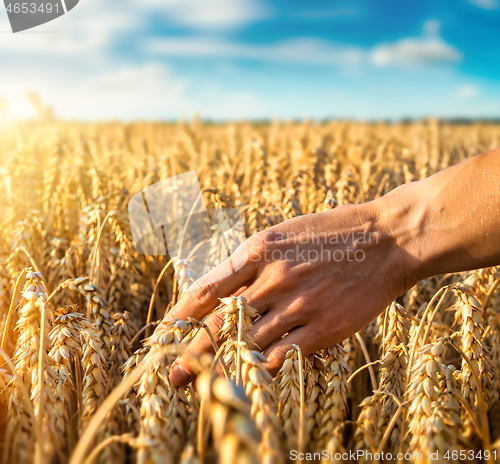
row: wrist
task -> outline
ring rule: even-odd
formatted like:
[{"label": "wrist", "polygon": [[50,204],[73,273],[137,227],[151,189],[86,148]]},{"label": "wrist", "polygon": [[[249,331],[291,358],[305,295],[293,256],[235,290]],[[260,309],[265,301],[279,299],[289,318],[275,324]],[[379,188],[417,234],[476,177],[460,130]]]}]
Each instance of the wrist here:
[{"label": "wrist", "polygon": [[377,229],[380,230],[381,235],[386,237],[394,250],[395,260],[398,264],[398,268],[401,273],[402,282],[402,292],[408,290],[421,280],[437,273],[432,273],[435,251],[427,236],[431,212],[422,191],[425,187],[421,181],[400,186],[383,197],[369,203],[375,212]]},{"label": "wrist", "polygon": [[498,226],[500,215],[498,204],[500,196],[500,188],[491,184],[484,180],[492,172],[498,173],[500,164],[499,151],[492,151],[456,165],[423,180],[402,185],[385,196],[366,204],[375,213],[377,227],[398,252],[398,260],[404,263],[402,267],[406,290],[422,279],[432,276],[494,266],[500,262],[500,233]]}]

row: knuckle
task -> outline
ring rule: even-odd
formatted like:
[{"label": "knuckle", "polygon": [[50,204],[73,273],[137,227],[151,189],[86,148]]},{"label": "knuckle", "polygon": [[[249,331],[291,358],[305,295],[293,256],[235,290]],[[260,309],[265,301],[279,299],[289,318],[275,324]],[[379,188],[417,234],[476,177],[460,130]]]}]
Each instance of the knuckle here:
[{"label": "knuckle", "polygon": [[171,310],[168,314],[168,319],[178,318],[185,319],[188,317],[193,317],[197,319],[200,319],[205,316],[207,306],[213,299],[213,290],[212,285],[208,282],[200,282],[200,285],[196,285],[195,287],[189,289],[184,293],[179,301]]},{"label": "knuckle", "polygon": [[187,294],[188,302],[194,306],[203,306],[210,302],[213,298],[213,284],[209,280],[204,277],[202,277],[197,281],[197,285]]},{"label": "knuckle", "polygon": [[271,244],[275,242],[275,240],[276,234],[271,230],[265,229],[267,230],[260,231],[258,234],[263,244],[267,247]]},{"label": "knuckle", "polygon": [[286,328],[286,330],[292,330],[296,326],[301,324],[301,317],[300,312],[294,309],[288,309],[277,313],[273,315],[273,322],[272,320],[273,326]]},{"label": "knuckle", "polygon": [[267,368],[272,369],[278,370],[277,369],[281,368],[283,363],[287,352],[291,349],[291,345],[284,345],[277,347],[273,348],[268,352],[266,356],[267,360]]},{"label": "knuckle", "polygon": [[256,255],[261,255],[265,249],[266,242],[265,241],[265,237],[263,233],[262,232],[258,232],[252,236],[247,240],[248,244],[248,249],[251,254],[255,256]]},{"label": "knuckle", "polygon": [[207,319],[206,324],[210,331],[212,332],[215,337],[217,337],[217,334],[223,326],[224,324],[224,317],[222,313],[220,312],[216,312],[213,314]]},{"label": "knuckle", "polygon": [[263,240],[261,236],[257,233],[249,238],[244,242],[246,255],[246,263],[256,269],[262,264],[263,258],[265,251],[265,245]]},{"label": "knuckle", "polygon": [[314,301],[309,298],[305,295],[298,295],[289,301],[288,306],[286,313],[288,318],[296,324],[305,325],[311,322],[311,310],[314,306]]}]

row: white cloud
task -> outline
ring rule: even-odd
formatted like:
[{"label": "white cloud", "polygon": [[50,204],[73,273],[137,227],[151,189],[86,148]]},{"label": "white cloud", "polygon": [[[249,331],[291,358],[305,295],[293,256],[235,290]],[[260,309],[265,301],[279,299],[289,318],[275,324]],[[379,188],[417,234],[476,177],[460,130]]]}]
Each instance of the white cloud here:
[{"label": "white cloud", "polygon": [[[85,96],[85,101],[94,107],[100,107],[101,103],[114,106],[112,111],[116,114],[137,112],[144,115],[149,111],[154,114],[159,114],[164,110],[178,106],[186,87],[186,82],[181,79],[174,77],[168,68],[159,64],[148,64],[140,66],[123,67],[113,71],[99,73],[83,80],[73,89],[72,93]],[[109,108],[105,113],[110,114]]]},{"label": "white cloud", "polygon": [[249,59],[272,62],[284,62],[310,64],[347,66],[351,65],[370,64],[381,67],[386,66],[395,66],[406,67],[456,63],[461,62],[463,57],[460,51],[443,41],[439,34],[440,23],[436,21],[428,21],[424,26],[424,33],[421,37],[404,39],[391,43],[381,44],[369,49],[347,44],[341,44],[326,40],[304,37],[295,38],[269,45],[252,45],[201,36],[186,38],[156,38],[145,41],[143,45],[145,52],[169,56],[207,57],[224,58]]},{"label": "white cloud", "polygon": [[152,16],[162,15],[167,22],[207,31],[216,29],[227,30],[264,17],[269,13],[258,0],[212,0],[208,2],[200,0],[145,0],[141,2],[130,0],[82,0],[73,11],[33,31],[12,34],[5,10],[0,7],[0,31],[5,32],[0,35],[0,96],[7,98],[11,116],[15,118],[34,117],[34,111],[26,97],[27,92],[33,90],[46,102],[55,108],[56,115],[65,118],[101,119],[118,118],[171,118],[188,117],[196,111],[215,117],[236,116],[235,111],[242,108],[252,117],[265,114],[263,103],[257,96],[243,89],[229,91],[221,86],[207,90],[212,78],[195,84],[185,77],[172,72],[162,59],[142,57],[141,62],[124,50],[134,39],[145,35]]},{"label": "white cloud", "polygon": [[479,96],[481,92],[480,91],[480,90],[477,86],[468,84],[469,85],[464,85],[458,88],[455,93],[456,98],[460,99],[461,100],[468,100],[473,99]]},{"label": "white cloud", "polygon": [[10,26],[5,9],[0,7],[0,47],[0,51],[29,54],[35,54],[41,52],[46,56],[94,54],[94,58],[105,55],[113,46],[119,44],[124,38],[143,33],[147,29],[152,17],[162,17],[167,23],[184,26],[202,31],[221,30],[236,28],[248,23],[266,18],[271,14],[270,10],[264,7],[259,0],[143,0],[139,2],[132,0],[82,0],[75,9],[51,22],[34,29],[15,34],[10,33]]},{"label": "white cloud", "polygon": [[434,19],[430,20],[429,20],[424,23],[423,28],[424,35],[434,37],[439,37],[440,33],[441,26],[441,22],[439,20]]},{"label": "white cloud", "polygon": [[[256,44],[231,41],[213,33],[214,28],[226,30],[263,17],[269,13],[255,0],[183,0],[144,0],[140,2],[129,0],[82,0],[74,10],[39,29],[54,32],[46,34],[34,33],[0,34],[0,95],[8,98],[12,117],[33,117],[33,110],[26,99],[26,92],[34,89],[46,102],[54,106],[56,115],[65,118],[100,119],[121,118],[125,119],[190,117],[195,110],[208,117],[221,118],[243,117],[256,118],[272,115],[279,110],[282,117],[290,113],[292,107],[297,117],[307,112],[324,111],[324,99],[312,89],[303,92],[313,97],[302,103],[301,99],[270,95],[264,86],[252,85],[253,91],[236,81],[242,72],[237,59],[247,59],[278,63],[334,66],[348,70],[365,69],[370,66],[401,66],[458,62],[462,54],[439,38],[439,22],[427,22],[422,36],[368,48],[309,37],[300,37],[270,44]],[[224,87],[224,77],[217,73],[196,81],[169,68],[165,63],[168,56],[221,58],[213,61],[234,67],[231,78],[233,91]],[[166,21],[198,30],[187,37],[160,38],[151,37],[148,27],[152,14],[161,14]],[[0,30],[8,30],[5,11],[0,8]],[[349,101],[345,105],[346,111],[355,111]],[[271,84],[274,76],[266,76]]]},{"label": "white cloud", "polygon": [[144,51],[170,56],[206,57],[252,59],[274,62],[302,63],[335,65],[350,64],[360,64],[364,59],[364,53],[361,48],[353,46],[345,46],[324,40],[312,38],[296,38],[269,45],[250,45],[203,37],[196,37],[192,38],[185,38],[154,39],[144,42]]},{"label": "white cloud", "polygon": [[439,36],[440,22],[435,20],[429,20],[424,25],[424,35],[417,38],[406,38],[392,43],[382,44],[375,47],[371,52],[371,62],[377,66],[421,66],[437,64],[443,64],[458,63],[462,61],[463,55],[459,50],[448,44]]},{"label": "white cloud", "polygon": [[373,63],[378,66],[389,66],[393,65],[416,66],[444,63],[457,63],[462,61],[463,57],[460,51],[446,43],[440,39],[404,39],[395,43],[379,45],[371,52],[371,59]]},{"label": "white cloud", "polygon": [[347,16],[353,15],[357,13],[357,10],[350,8],[337,8],[335,9],[321,10],[305,11],[301,11],[296,13],[292,13],[291,16],[300,18],[313,19],[328,19]]},{"label": "white cloud", "polygon": [[142,0],[140,3],[141,7],[152,8],[159,12],[167,21],[197,29],[230,29],[239,27],[245,24],[266,18],[271,14],[269,9],[264,6],[260,1],[256,0]]},{"label": "white cloud", "polygon": [[9,23],[7,14],[3,8],[0,8],[0,31],[2,35],[7,33],[11,31],[11,28]]},{"label": "white cloud", "polygon": [[494,10],[500,8],[500,2],[497,0],[468,0],[470,3],[483,9],[488,10]]}]

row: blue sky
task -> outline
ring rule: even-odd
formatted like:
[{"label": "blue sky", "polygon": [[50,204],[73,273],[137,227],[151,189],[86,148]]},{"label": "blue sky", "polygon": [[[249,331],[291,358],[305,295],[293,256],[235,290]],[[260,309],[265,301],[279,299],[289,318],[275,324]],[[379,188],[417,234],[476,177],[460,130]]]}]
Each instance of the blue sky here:
[{"label": "blue sky", "polygon": [[33,111],[24,95],[32,89],[55,108],[56,116],[88,120],[189,118],[195,113],[210,119],[277,118],[338,118],[377,119],[432,116],[451,117],[500,117],[500,0],[420,0],[413,2],[389,0],[273,0],[80,0],[79,5],[67,15],[26,33],[10,34],[5,11],[0,8],[0,97],[7,100],[13,118],[32,117]]}]

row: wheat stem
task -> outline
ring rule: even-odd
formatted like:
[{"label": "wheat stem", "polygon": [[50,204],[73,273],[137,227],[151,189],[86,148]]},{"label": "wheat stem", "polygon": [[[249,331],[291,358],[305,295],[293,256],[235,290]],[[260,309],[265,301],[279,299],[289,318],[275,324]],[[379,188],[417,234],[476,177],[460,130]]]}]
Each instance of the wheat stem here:
[{"label": "wheat stem", "polygon": [[500,313],[493,317],[489,323],[488,327],[485,330],[483,336],[483,337],[485,340],[487,336],[492,328],[495,327],[495,326],[497,322],[500,318]]},{"label": "wheat stem", "polygon": [[362,338],[359,333],[358,331],[355,335],[361,348],[367,364],[367,366],[369,370],[372,387],[373,390],[376,390],[378,386],[376,379],[375,373],[373,369],[373,364],[371,361],[368,351],[364,342]]},{"label": "wheat stem", "polygon": [[45,369],[45,327],[47,306],[45,302],[41,302],[40,335],[38,369],[38,393],[39,397],[38,402],[38,415],[37,420],[38,438],[35,451],[35,464],[44,464],[44,443],[42,439],[43,435],[43,427],[45,414],[44,407],[44,389],[45,381],[44,383]]},{"label": "wheat stem", "polygon": [[303,452],[305,448],[305,441],[304,443],[305,435],[305,392],[304,369],[304,363],[303,354],[301,348],[297,345],[299,368],[300,402],[299,429],[298,427],[298,447],[299,453]]},{"label": "wheat stem", "polygon": [[398,419],[402,412],[405,405],[404,403],[400,403],[394,415],[388,425],[386,430],[385,431],[381,441],[377,450],[377,453],[381,453],[384,449],[388,439]]},{"label": "wheat stem", "polygon": [[450,288],[450,286],[447,286],[442,288],[446,288],[439,301],[432,313],[429,319],[429,321],[421,343],[421,347],[427,343],[427,339],[431,328],[435,317],[441,307],[443,303],[445,298],[449,292]]},{"label": "wheat stem", "polygon": [[500,277],[493,282],[493,283],[488,291],[488,292],[483,303],[483,326],[487,318],[486,317],[487,313],[492,297],[496,289],[500,283]]},{"label": "wheat stem", "polygon": [[[98,234],[96,240],[94,247],[94,252],[92,258],[92,262],[90,274],[89,279],[90,277],[90,283],[94,286],[94,274],[97,261],[99,253],[99,246],[101,237],[107,220],[115,211],[109,211],[102,222],[99,226]],[[88,313],[87,317],[89,320],[90,316]],[[98,221],[100,221],[100,217],[98,215]]]},{"label": "wheat stem", "polygon": [[[219,353],[219,352],[221,348],[218,344],[214,336],[207,325],[204,323],[202,323],[201,326],[206,332],[209,338],[212,345],[212,347],[215,353]],[[227,366],[222,356],[218,356],[217,358],[219,361],[221,365],[221,367],[226,378],[226,379],[230,379],[230,374]],[[241,370],[240,368],[240,372],[241,374]]]},{"label": "wheat stem", "polygon": [[[152,322],[148,323],[141,328],[137,332],[131,340],[130,343],[132,347],[137,341],[138,341],[140,336],[149,328],[156,327],[163,321],[159,320]],[[147,337],[145,336],[145,338],[149,338]]]},{"label": "wheat stem", "polygon": [[30,268],[26,268],[21,271],[16,281],[9,308],[6,320],[2,337],[1,346],[2,351],[5,351],[7,343],[10,326],[14,311],[15,303],[16,296],[19,289],[20,284],[21,280],[26,273]]},{"label": "wheat stem", "polygon": [[[453,343],[455,335],[450,337],[449,342],[451,346],[457,350],[460,355],[466,362],[474,377],[476,384],[480,407],[480,414],[483,430],[483,435],[482,439],[484,450],[490,450],[491,446],[491,442],[489,426],[487,414],[487,408],[482,387],[482,383],[475,367],[467,356],[460,347]],[[495,464],[491,452],[488,461],[491,464]]]},{"label": "wheat stem", "polygon": [[150,333],[148,324],[151,324],[153,315],[153,309],[156,296],[159,290],[159,285],[164,275],[167,271],[172,262],[171,258],[165,266],[164,266],[157,279],[154,288],[153,293],[150,300],[146,322],[146,338],[150,337]]},{"label": "wheat stem", "polygon": [[100,453],[108,446],[113,443],[129,443],[132,438],[133,440],[133,434],[129,433],[128,434],[116,435],[109,437],[97,445],[84,462],[84,464],[94,464]]},{"label": "wheat stem", "polygon": [[[22,246],[17,249],[21,251],[26,255],[26,256],[37,273],[41,274],[41,273],[34,259],[28,251],[24,246]],[[43,281],[42,284],[45,288],[45,284]]]},{"label": "wheat stem", "polygon": [[239,311],[238,332],[237,336],[238,338],[238,342],[236,358],[236,385],[241,385],[242,381],[241,376],[241,344],[243,343],[244,323],[244,305],[239,305]]},{"label": "wheat stem", "polygon": [[89,449],[92,445],[101,424],[111,412],[116,405],[126,394],[134,384],[138,382],[147,369],[146,363],[142,362],[137,367],[125,380],[112,391],[91,418],[84,432],[81,436],[69,460],[69,464],[80,464],[85,461],[85,457]]},{"label": "wheat stem", "polygon": [[349,383],[353,380],[356,375],[365,369],[377,364],[381,364],[382,362],[381,360],[377,360],[367,364],[365,364],[359,368],[351,374],[347,381],[347,383]]},{"label": "wheat stem", "polygon": [[470,408],[470,407],[465,399],[456,393],[455,392],[451,392],[452,395],[459,401],[460,401],[467,412],[472,422],[477,433],[481,440],[483,440],[483,434],[475,416]]}]

